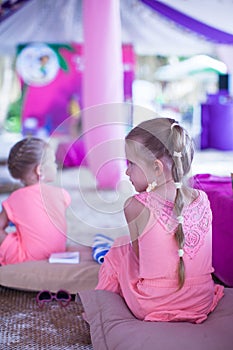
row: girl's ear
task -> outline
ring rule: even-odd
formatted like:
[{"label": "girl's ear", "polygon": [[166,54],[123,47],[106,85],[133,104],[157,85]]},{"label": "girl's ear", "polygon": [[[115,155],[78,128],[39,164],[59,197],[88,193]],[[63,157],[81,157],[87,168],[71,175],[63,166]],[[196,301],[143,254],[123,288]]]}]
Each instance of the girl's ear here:
[{"label": "girl's ear", "polygon": [[36,166],[35,171],[38,176],[41,176],[41,168],[40,164]]},{"label": "girl's ear", "polygon": [[154,163],[155,173],[156,171],[156,176],[160,176],[164,171],[164,166],[162,162],[158,159],[156,159]]}]

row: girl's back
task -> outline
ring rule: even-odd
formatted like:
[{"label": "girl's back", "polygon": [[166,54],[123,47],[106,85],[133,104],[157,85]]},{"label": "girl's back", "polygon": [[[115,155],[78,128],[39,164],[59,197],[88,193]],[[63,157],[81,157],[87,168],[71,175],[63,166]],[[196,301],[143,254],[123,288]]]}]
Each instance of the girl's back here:
[{"label": "girl's back", "polygon": [[[138,239],[139,249],[139,278],[152,278],[173,279],[177,282],[177,267],[179,257],[177,253],[177,245],[174,237],[174,233],[177,226],[177,219],[174,215],[173,206],[173,202],[165,200],[154,192],[144,192],[134,197],[150,210],[150,214],[149,221]],[[206,194],[200,190],[198,197],[183,209],[183,216],[184,220],[183,224],[185,237],[184,253],[183,257],[185,265],[186,279],[198,277],[213,272],[212,266],[211,245],[211,227],[212,217],[211,212]]]}]

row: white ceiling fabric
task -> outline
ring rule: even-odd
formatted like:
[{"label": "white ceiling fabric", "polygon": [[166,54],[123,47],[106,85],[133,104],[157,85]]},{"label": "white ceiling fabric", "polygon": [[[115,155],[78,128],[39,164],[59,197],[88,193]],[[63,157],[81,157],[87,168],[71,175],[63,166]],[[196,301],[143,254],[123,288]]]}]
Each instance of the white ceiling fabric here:
[{"label": "white ceiling fabric", "polygon": [[122,34],[123,40],[131,41],[134,45],[135,49],[138,54],[157,54],[166,56],[167,55],[182,55],[187,56],[202,53],[213,54],[215,50],[215,45],[206,41],[195,34],[185,31],[180,27],[169,21],[164,18],[139,1],[132,0],[122,1],[121,2],[122,26]]},{"label": "white ceiling fabric", "polygon": [[159,0],[160,2],[172,7],[177,10],[191,17],[217,29],[233,34],[233,24],[232,20],[233,8],[233,0]]},{"label": "white ceiling fabric", "polygon": [[58,43],[62,43],[74,41],[78,42],[82,41],[81,1],[82,0],[58,0],[54,1],[48,0],[32,0],[27,3],[17,12],[5,20],[0,25],[0,54],[8,53],[14,55],[17,44],[35,41]]},{"label": "white ceiling fabric", "polygon": [[[82,23],[82,0],[32,0],[25,4],[23,8],[8,18],[0,23],[0,54],[14,54],[18,44],[35,41],[52,42],[60,43],[69,42],[83,42]],[[189,31],[185,30],[164,18],[145,5],[138,0],[121,0],[122,42],[133,43],[136,53],[144,55],[177,55],[190,56],[196,54],[210,54],[215,55],[217,45]],[[216,28],[225,31],[229,33],[233,33],[233,23],[232,19],[233,7],[233,0],[161,0],[159,1]]]}]

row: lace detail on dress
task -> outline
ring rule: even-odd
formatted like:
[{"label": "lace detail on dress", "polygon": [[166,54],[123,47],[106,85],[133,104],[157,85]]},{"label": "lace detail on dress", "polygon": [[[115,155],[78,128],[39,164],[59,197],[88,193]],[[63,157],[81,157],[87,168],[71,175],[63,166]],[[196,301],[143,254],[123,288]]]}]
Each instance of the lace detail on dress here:
[{"label": "lace detail on dress", "polygon": [[[198,199],[191,203],[188,207],[184,208],[183,213],[184,220],[183,227],[184,232],[185,236],[185,243],[184,250],[187,255],[192,259],[197,253],[200,248],[204,243],[205,237],[210,228],[211,222],[211,213],[206,195],[200,191]],[[165,200],[160,197],[154,193],[149,193],[143,192],[135,196],[137,200],[138,200],[143,204],[149,209],[151,210],[154,216],[155,220],[158,220],[168,233],[174,233],[175,229],[177,226],[177,221],[174,215],[173,210],[173,203]]]},{"label": "lace detail on dress", "polygon": [[150,193],[145,192],[138,194],[134,197],[138,200],[143,204],[149,209],[150,209],[156,221],[157,219],[163,227],[168,233],[172,233],[177,225],[177,223],[175,220],[173,213],[173,204],[170,202],[165,200],[154,193],[152,192]]},{"label": "lace detail on dress", "polygon": [[204,205],[202,200],[193,208],[186,208],[185,213],[184,234],[185,232],[185,244],[184,249],[185,251],[191,259],[195,256],[200,248],[204,243],[205,237],[210,228],[211,222],[211,216],[209,208]]}]

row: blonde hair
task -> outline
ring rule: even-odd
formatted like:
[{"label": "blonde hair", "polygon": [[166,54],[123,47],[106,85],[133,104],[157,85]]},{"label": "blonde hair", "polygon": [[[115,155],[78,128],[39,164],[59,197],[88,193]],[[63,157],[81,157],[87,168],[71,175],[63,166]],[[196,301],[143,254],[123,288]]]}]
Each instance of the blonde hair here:
[{"label": "blonde hair", "polygon": [[[171,171],[172,177],[175,183],[179,183],[182,182],[183,177],[189,173],[194,153],[193,143],[186,130],[173,119],[167,118],[153,118],[155,119],[148,120],[141,123],[130,131],[126,137],[126,140],[136,140],[141,143],[158,159],[166,159],[171,166]],[[176,194],[174,202],[174,211],[177,217],[181,216],[184,205],[184,201],[182,191],[179,185],[176,189]],[[185,239],[182,222],[179,222],[174,236],[179,250],[184,248]],[[184,285],[185,277],[185,269],[183,257],[179,255],[178,272],[178,280],[179,290]]]},{"label": "blonde hair", "polygon": [[27,175],[30,170],[37,165],[39,165],[42,160],[44,153],[48,146],[46,142],[41,139],[33,137],[28,137],[16,143],[11,149],[8,158],[8,168],[10,173],[13,178],[23,180]]}]

